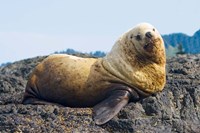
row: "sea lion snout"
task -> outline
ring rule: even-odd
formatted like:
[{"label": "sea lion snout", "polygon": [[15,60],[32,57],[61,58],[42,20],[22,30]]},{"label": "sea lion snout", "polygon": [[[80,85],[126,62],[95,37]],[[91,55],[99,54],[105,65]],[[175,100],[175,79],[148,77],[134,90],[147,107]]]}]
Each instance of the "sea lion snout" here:
[{"label": "sea lion snout", "polygon": [[154,36],[149,32],[148,32],[145,34],[146,38],[146,43],[143,48],[148,52],[152,52],[154,50],[152,49],[157,49],[157,45],[161,44],[161,39],[159,38],[157,38]]}]

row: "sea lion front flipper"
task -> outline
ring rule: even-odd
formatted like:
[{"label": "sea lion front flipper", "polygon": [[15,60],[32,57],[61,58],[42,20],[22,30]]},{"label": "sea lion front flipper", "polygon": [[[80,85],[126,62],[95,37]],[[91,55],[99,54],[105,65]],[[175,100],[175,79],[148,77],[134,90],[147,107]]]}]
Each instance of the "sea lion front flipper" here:
[{"label": "sea lion front flipper", "polygon": [[100,103],[96,105],[93,109],[94,115],[94,120],[97,125],[101,125],[107,122],[115,116],[128,102],[131,96],[130,92],[126,90],[116,90],[109,96],[111,97],[109,97]]}]

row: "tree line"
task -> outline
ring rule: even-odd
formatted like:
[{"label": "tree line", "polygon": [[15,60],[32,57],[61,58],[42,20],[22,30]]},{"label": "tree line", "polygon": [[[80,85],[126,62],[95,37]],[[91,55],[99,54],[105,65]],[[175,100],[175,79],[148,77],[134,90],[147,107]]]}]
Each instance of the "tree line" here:
[{"label": "tree line", "polygon": [[73,55],[80,54],[80,53],[89,55],[93,57],[103,57],[107,54],[105,52],[101,51],[89,52],[88,54],[87,52],[83,53],[79,51],[73,50],[75,49],[68,48],[68,49],[61,51],[58,52],[57,50],[54,54],[66,54]]}]

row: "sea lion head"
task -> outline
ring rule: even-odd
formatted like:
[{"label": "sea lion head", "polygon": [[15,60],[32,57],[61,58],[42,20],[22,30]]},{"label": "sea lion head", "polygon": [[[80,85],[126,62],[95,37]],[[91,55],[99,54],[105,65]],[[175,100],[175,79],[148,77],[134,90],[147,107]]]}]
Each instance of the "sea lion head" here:
[{"label": "sea lion head", "polygon": [[[111,50],[103,59],[103,65],[105,69],[120,79],[127,82],[132,83],[135,79],[134,80],[135,77],[144,76],[139,74],[141,68],[145,68],[146,73],[152,73],[151,71],[157,73],[156,71],[152,69],[152,68],[156,66],[160,68],[159,73],[161,70],[164,74],[165,72],[166,58],[165,53],[165,49],[163,40],[160,34],[156,28],[150,24],[146,23],[140,23],[133,28],[123,34],[119,38],[115,43]],[[138,80],[143,78],[141,77],[142,78],[138,78]],[[136,74],[134,73],[137,72]]]},{"label": "sea lion head", "polygon": [[[134,53],[134,55],[138,58],[146,59],[151,60],[157,63],[161,62],[162,63],[161,61],[165,61],[165,55],[164,42],[160,34],[156,28],[150,24],[146,23],[140,23],[126,33],[124,35],[121,39],[121,44],[123,44],[124,49],[129,49],[129,54],[127,54],[132,56],[131,52],[132,53]],[[131,47],[134,50],[130,50]]]}]

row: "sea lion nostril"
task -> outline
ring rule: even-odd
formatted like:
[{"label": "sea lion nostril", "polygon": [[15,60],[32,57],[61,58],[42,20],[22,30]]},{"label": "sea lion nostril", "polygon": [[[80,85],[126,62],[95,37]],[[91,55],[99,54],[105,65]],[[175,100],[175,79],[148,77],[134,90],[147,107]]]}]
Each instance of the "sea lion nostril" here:
[{"label": "sea lion nostril", "polygon": [[147,32],[145,35],[146,37],[151,38],[153,37],[151,33],[152,32]]}]

